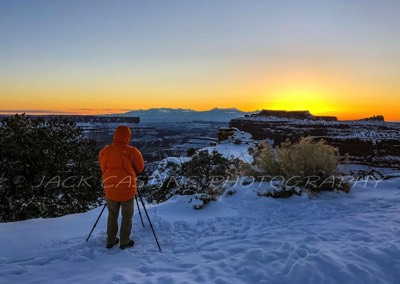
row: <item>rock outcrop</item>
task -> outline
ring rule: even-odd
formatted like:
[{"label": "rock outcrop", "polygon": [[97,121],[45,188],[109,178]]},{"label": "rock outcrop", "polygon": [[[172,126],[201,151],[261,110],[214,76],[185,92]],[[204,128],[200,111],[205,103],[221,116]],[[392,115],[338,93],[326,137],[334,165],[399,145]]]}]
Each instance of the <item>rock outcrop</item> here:
[{"label": "rock outcrop", "polygon": [[297,141],[302,137],[312,136],[318,138],[326,140],[329,144],[338,148],[342,156],[348,154],[352,162],[358,162],[378,166],[383,166],[400,167],[400,123],[395,123],[385,122],[383,116],[376,116],[366,119],[350,121],[339,121],[334,117],[328,117],[314,116],[307,111],[294,112],[280,111],[272,111],[264,110],[259,113],[231,120],[228,127],[234,127],[250,133],[254,139],[268,139],[273,140],[274,146],[278,145],[288,139],[293,142]]}]

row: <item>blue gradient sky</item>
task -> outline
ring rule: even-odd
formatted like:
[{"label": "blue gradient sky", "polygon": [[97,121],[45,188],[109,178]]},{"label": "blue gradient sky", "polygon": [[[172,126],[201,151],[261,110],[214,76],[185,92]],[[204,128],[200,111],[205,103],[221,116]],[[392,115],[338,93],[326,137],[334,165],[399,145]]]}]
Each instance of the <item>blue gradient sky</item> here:
[{"label": "blue gradient sky", "polygon": [[381,114],[390,119],[400,119],[397,111],[400,107],[400,1],[149,1],[7,1],[0,1],[0,91],[2,111],[27,110],[41,111],[97,113],[156,107],[181,107],[201,110],[213,107],[235,107],[245,110],[266,108],[279,109],[308,109],[317,114],[336,114],[340,117],[347,118]]}]

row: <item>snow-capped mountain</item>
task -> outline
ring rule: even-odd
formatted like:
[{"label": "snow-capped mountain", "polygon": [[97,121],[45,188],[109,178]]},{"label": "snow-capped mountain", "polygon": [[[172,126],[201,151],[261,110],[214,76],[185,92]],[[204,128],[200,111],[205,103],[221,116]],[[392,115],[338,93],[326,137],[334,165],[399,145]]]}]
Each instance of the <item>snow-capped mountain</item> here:
[{"label": "snow-capped mountain", "polygon": [[140,117],[140,121],[143,123],[175,122],[183,122],[202,121],[225,122],[229,122],[231,119],[243,116],[246,114],[250,114],[253,112],[244,112],[239,110],[235,108],[215,108],[210,110],[204,111],[194,111],[196,110],[177,108],[178,109],[170,108],[153,108],[146,110],[136,110],[130,111],[126,113],[116,115],[121,116],[133,116]]}]

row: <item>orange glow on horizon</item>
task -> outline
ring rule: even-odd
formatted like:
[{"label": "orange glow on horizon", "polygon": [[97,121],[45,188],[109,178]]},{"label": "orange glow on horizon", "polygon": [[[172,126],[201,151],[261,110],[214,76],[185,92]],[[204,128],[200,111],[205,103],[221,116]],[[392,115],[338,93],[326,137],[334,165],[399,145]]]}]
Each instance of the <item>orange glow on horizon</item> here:
[{"label": "orange glow on horizon", "polygon": [[[260,71],[258,76],[251,76],[247,77],[242,74],[244,83],[235,82],[231,83],[221,82],[196,88],[196,85],[180,87],[138,86],[121,86],[117,89],[107,88],[100,84],[92,89],[65,88],[61,90],[55,88],[47,89],[25,89],[21,87],[11,88],[6,88],[6,92],[0,90],[2,96],[1,100],[0,113],[5,114],[21,113],[43,115],[48,114],[91,115],[124,113],[133,110],[144,110],[152,108],[180,108],[201,111],[209,110],[216,107],[221,108],[236,108],[242,111],[251,112],[264,109],[279,110],[308,110],[314,115],[336,116],[340,120],[360,119],[377,115],[383,115],[386,121],[400,121],[400,116],[398,112],[400,100],[394,100],[397,88],[389,89],[379,89],[371,85],[360,86],[360,83],[348,82],[332,75],[322,73],[317,76],[310,70],[304,68],[296,72],[291,72],[286,70],[276,70],[272,76],[267,76]],[[379,91],[386,92],[382,95],[376,96]],[[269,77],[269,81],[262,80]]]},{"label": "orange glow on horizon", "polygon": [[[301,111],[308,110],[312,115],[335,116],[340,120],[355,120],[374,116],[375,115],[383,115],[386,121],[400,121],[397,111],[394,110],[390,112],[386,111],[373,110],[365,109],[367,110],[358,109],[351,111],[330,108],[323,102],[312,102],[308,108],[304,101],[297,105],[295,101],[286,103],[282,100],[280,103],[272,104],[266,107],[261,107],[257,109],[250,109],[235,107],[241,111],[250,112],[260,111],[264,109],[274,110],[297,111],[295,110]],[[96,115],[119,114],[125,113],[134,110],[140,110],[138,109],[76,109],[42,110],[34,110],[0,110],[0,115],[12,115],[17,113],[20,114],[24,113],[28,115]],[[201,109],[189,108],[196,111],[203,111],[210,110],[210,108]],[[219,106],[219,108],[230,108],[233,106]],[[162,108],[166,106],[154,106],[154,108]],[[142,110],[147,110],[151,108],[139,108]],[[185,109],[185,107],[176,107],[181,108]]]}]

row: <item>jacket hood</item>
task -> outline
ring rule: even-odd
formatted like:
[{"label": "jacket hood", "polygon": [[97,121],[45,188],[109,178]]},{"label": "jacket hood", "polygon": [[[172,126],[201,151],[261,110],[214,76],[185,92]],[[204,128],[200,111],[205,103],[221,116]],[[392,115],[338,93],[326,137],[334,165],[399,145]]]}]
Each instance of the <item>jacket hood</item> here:
[{"label": "jacket hood", "polygon": [[118,126],[115,131],[113,137],[113,143],[123,143],[128,145],[131,139],[131,131],[128,126]]}]

